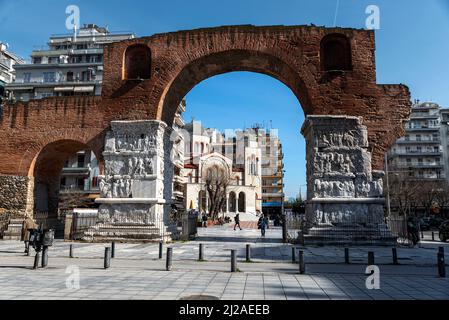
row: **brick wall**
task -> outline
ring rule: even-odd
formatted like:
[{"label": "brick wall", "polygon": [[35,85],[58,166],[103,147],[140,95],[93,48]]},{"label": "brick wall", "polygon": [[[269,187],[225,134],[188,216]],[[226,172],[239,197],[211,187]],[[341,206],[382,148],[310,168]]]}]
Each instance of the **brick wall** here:
[{"label": "brick wall", "polygon": [[[220,73],[234,71],[254,71],[271,75],[286,84],[298,98],[306,115],[321,114],[362,116],[368,129],[374,169],[383,169],[384,153],[403,132],[402,124],[410,112],[410,94],[407,87],[402,85],[376,85],[375,50],[374,32],[363,30],[299,26],[289,27],[269,27],[236,26],[186,31],[162,34],[111,44],[105,50],[103,97],[54,98],[5,106],[0,121],[0,148],[2,155],[0,174],[33,176],[33,162],[39,153],[46,145],[60,140],[75,141],[86,145],[100,155],[104,136],[111,120],[157,119],[171,122],[179,102],[196,84],[209,77]],[[324,72],[320,65],[320,42],[323,37],[334,32],[346,35],[351,42],[353,71],[337,73]],[[143,44],[151,49],[151,78],[143,81],[123,81],[123,62],[126,49],[132,44]]]}]

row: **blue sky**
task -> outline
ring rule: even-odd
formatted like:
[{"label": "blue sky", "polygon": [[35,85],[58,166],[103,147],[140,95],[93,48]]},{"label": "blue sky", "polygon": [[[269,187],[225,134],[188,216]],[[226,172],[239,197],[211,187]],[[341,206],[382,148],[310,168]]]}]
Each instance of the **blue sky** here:
[{"label": "blue sky", "polygon": [[[365,8],[372,3],[380,8],[380,30],[376,31],[377,49],[377,75],[379,83],[404,83],[410,87],[413,99],[431,100],[449,108],[449,0],[309,0],[229,0],[225,1],[201,0],[129,1],[41,0],[0,0],[0,40],[9,43],[12,51],[27,58],[34,47],[45,45],[50,33],[65,33],[66,5],[77,4],[81,11],[81,22],[108,25],[111,31],[132,31],[139,36],[184,29],[236,24],[273,25],[283,24],[288,25],[309,24],[333,26],[336,17],[336,26],[365,28]],[[305,147],[299,131],[304,119],[300,106],[290,90],[275,80],[263,75],[248,73],[231,73],[208,79],[189,92],[186,119],[193,117],[202,120],[205,125],[222,129],[247,127],[255,122],[272,122],[273,127],[279,128],[286,155],[286,194],[293,197],[305,182]],[[339,7],[336,15],[337,2]]]}]

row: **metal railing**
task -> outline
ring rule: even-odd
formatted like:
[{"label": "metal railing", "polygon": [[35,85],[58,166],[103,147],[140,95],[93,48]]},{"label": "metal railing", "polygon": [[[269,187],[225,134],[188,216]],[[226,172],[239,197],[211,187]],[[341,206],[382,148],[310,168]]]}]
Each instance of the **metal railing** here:
[{"label": "metal railing", "polygon": [[71,234],[70,235],[71,240],[82,240],[83,237],[86,231],[91,227],[96,225],[98,220],[98,213],[84,213],[74,212],[72,218]]},{"label": "metal railing", "polygon": [[405,244],[409,244],[407,228],[407,221],[406,216],[392,215],[386,218],[386,223],[389,229],[393,235],[394,236],[398,238],[398,243]]}]

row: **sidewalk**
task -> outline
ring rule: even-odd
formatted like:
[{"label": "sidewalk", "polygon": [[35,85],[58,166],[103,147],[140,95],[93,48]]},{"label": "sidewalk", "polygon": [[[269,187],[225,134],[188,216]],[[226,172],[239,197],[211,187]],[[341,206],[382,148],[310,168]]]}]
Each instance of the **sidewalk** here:
[{"label": "sidewalk", "polygon": [[[422,248],[398,249],[401,266],[391,265],[391,248],[350,248],[351,265],[344,265],[344,249],[335,247],[318,247],[305,249],[306,275],[299,275],[298,264],[291,263],[291,246],[281,244],[281,229],[270,229],[265,240],[259,236],[259,230],[236,230],[225,226],[216,228],[200,229],[198,240],[191,242],[170,244],[174,249],[173,271],[165,272],[165,259],[158,260],[158,244],[116,244],[116,258],[111,261],[111,269],[103,270],[103,259],[105,244],[74,243],[74,259],[67,258],[70,243],[58,242],[49,251],[49,268],[32,271],[33,257],[23,256],[23,243],[11,241],[0,241],[0,299],[179,299],[194,295],[210,295],[221,299],[242,300],[265,299],[269,300],[314,299],[449,299],[449,278],[438,278],[436,264],[437,243],[424,243]],[[381,271],[381,290],[367,290],[365,284],[367,277],[365,273],[367,251],[375,251],[376,261]],[[70,270],[79,270],[80,290],[67,289],[66,282],[71,276]],[[238,273],[230,273],[230,249],[238,249]],[[206,262],[198,262],[198,243],[204,243]],[[245,247],[247,243],[252,245],[252,263],[245,263]],[[449,250],[448,244],[444,244],[447,254]]]}]

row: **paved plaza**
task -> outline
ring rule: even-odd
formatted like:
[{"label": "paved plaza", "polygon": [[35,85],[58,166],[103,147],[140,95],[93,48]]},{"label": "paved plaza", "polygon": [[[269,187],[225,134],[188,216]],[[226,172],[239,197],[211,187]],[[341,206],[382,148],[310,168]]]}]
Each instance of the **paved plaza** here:
[{"label": "paved plaza", "polygon": [[[214,228],[200,229],[198,238],[194,241],[173,243],[165,245],[173,248],[173,269],[169,272],[165,271],[165,259],[158,260],[158,244],[116,244],[116,257],[112,260],[110,269],[103,269],[104,244],[72,243],[57,241],[49,252],[49,264],[46,269],[32,270],[34,256],[28,257],[23,254],[23,243],[16,241],[0,241],[0,299],[30,299],[34,300],[71,299],[93,299],[97,300],[118,299],[148,299],[165,300],[182,299],[198,295],[212,296],[224,300],[257,300],[332,299],[449,299],[449,279],[437,277],[436,257],[439,246],[444,246],[449,252],[449,245],[425,240],[418,248],[398,248],[399,265],[393,265],[391,248],[373,247],[350,248],[351,265],[344,264],[344,248],[332,247],[305,247],[306,274],[298,274],[298,264],[292,264],[292,246],[281,244],[281,231],[278,227],[268,230],[266,238],[261,238],[257,229],[234,230],[228,226]],[[375,251],[375,263],[380,267],[380,290],[367,290],[366,283],[367,251]],[[230,273],[230,252],[233,248],[238,251],[238,272]],[[199,242],[205,245],[205,261],[197,262]],[[251,244],[252,262],[245,263],[246,244]],[[69,258],[69,244],[73,244],[74,259]],[[79,279],[79,289],[76,284],[74,279]]]}]

